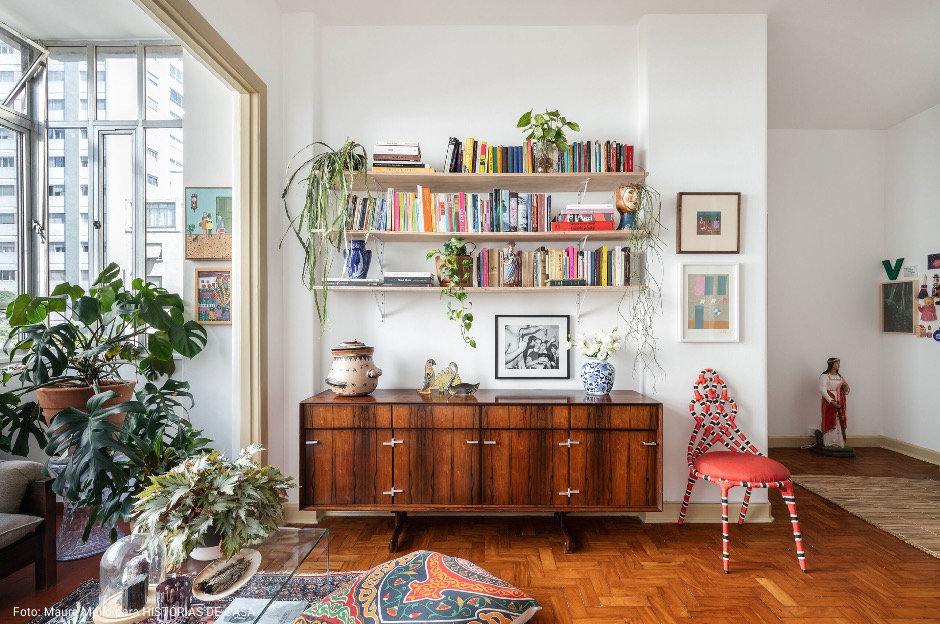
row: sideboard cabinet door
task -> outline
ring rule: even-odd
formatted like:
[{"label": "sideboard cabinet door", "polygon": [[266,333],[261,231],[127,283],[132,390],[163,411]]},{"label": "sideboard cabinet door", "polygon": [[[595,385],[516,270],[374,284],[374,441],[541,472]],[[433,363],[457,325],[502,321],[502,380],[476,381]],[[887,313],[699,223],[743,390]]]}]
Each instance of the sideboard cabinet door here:
[{"label": "sideboard cabinet door", "polygon": [[380,504],[388,505],[394,501],[385,493],[392,490],[392,448],[381,443],[392,438],[392,429],[306,429],[305,434],[305,482],[304,501],[307,506],[366,506]]},{"label": "sideboard cabinet door", "polygon": [[609,431],[596,429],[592,430],[571,430],[570,437],[572,441],[569,464],[571,489],[579,492],[571,497],[571,506],[656,508],[658,504],[657,486],[658,482],[657,466],[659,449],[656,431]]}]

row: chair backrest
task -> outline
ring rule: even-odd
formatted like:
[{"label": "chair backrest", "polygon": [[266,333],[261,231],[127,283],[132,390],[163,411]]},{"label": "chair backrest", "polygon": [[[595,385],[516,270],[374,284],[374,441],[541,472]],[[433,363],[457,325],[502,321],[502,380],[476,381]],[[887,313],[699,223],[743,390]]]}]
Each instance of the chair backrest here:
[{"label": "chair backrest", "polygon": [[709,450],[716,444],[721,444],[731,451],[753,453],[758,455],[762,454],[747,438],[735,423],[737,412],[737,404],[730,396],[725,382],[715,369],[706,368],[702,370],[693,385],[693,397],[689,406],[690,412],[695,422],[690,439],[687,455],[690,467],[698,457]]}]

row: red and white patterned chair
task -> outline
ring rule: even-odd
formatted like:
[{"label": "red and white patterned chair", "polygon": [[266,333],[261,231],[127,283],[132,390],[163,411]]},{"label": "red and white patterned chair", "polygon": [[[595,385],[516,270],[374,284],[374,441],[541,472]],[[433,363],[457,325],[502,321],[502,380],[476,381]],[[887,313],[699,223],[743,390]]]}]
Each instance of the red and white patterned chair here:
[{"label": "red and white patterned chair", "polygon": [[[678,521],[683,524],[692,490],[698,479],[702,479],[717,484],[721,489],[723,549],[723,565],[725,573],[729,573],[728,493],[732,487],[745,487],[743,503],[737,523],[743,525],[753,488],[775,488],[779,490],[788,507],[794,535],[798,561],[803,572],[807,571],[801,534],[798,522],[794,492],[789,470],[782,464],[763,455],[736,426],[737,405],[730,397],[725,383],[716,370],[707,368],[701,371],[693,386],[693,397],[689,407],[695,421],[687,452],[689,471],[689,478]],[[717,445],[725,446],[723,450],[710,450]]]}]

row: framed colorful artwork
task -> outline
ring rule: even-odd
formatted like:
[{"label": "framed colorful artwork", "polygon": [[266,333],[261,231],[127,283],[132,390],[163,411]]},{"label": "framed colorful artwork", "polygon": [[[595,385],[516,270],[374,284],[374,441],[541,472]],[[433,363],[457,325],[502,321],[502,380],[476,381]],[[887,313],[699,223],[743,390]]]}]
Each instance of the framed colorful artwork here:
[{"label": "framed colorful artwork", "polygon": [[739,342],[739,319],[740,303],[738,282],[739,264],[680,264],[679,269],[680,290],[679,337],[682,342]]},{"label": "framed colorful artwork", "polygon": [[741,193],[737,192],[715,193],[694,192],[679,192],[677,203],[677,253],[740,253],[740,213]]},{"label": "framed colorful artwork", "polygon": [[232,259],[233,222],[232,189],[228,187],[186,187],[186,229],[185,258],[190,259]]},{"label": "framed colorful artwork", "polygon": [[195,268],[196,316],[195,320],[201,324],[232,324],[232,293],[231,268]]},{"label": "framed colorful artwork", "polygon": [[519,379],[570,379],[570,367],[569,352],[565,347],[570,331],[570,317],[566,315],[497,315],[495,319],[496,327],[496,341],[495,356],[496,378]]},{"label": "framed colorful artwork", "polygon": [[880,285],[880,302],[881,332],[888,334],[914,334],[917,326],[917,307],[915,306],[918,284],[916,280],[904,280],[900,281],[886,282]]}]

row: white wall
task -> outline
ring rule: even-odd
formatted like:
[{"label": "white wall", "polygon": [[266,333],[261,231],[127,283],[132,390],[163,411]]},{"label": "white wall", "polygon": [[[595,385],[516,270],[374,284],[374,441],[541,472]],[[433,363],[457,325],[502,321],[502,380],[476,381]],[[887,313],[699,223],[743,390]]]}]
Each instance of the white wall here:
[{"label": "white wall", "polygon": [[[184,88],[186,108],[184,119],[184,187],[231,187],[233,180],[233,92],[189,53],[184,53]],[[180,361],[176,377],[190,382],[195,404],[189,415],[194,425],[202,430],[213,442],[212,446],[230,455],[238,450],[238,421],[233,402],[234,375],[233,366],[233,325],[206,325],[208,340],[205,350],[194,359]],[[195,308],[195,269],[202,267],[222,267],[231,265],[231,261],[209,260],[184,260],[182,295],[189,315]],[[184,202],[184,211],[189,203]]]},{"label": "white wall", "polygon": [[[700,369],[711,366],[723,374],[739,407],[738,423],[758,447],[766,447],[767,426],[766,203],[766,155],[767,39],[765,15],[696,15],[674,16],[653,15],[642,18],[639,25],[641,69],[640,84],[640,108],[645,119],[645,146],[650,184],[662,193],[664,222],[668,244],[664,259],[664,313],[656,328],[661,344],[660,361],[667,374],[652,394],[664,402],[664,500],[680,501],[687,477],[685,455],[691,424],[688,411],[691,383]],[[740,263],[740,343],[677,343],[678,263]],[[676,230],[676,194],[681,191],[741,191],[741,254],[728,256],[704,255],[674,255],[673,234]],[[693,495],[693,500],[714,502],[715,490],[700,486]]]},{"label": "white wall", "polygon": [[770,436],[807,436],[810,429],[820,427],[820,398],[817,392],[818,380],[829,356],[842,358],[842,372],[852,387],[848,410],[849,435],[882,435],[882,414],[891,401],[886,401],[881,381],[885,376],[875,283],[886,279],[880,261],[885,258],[885,133],[881,131],[770,130],[769,137],[768,176],[769,239],[768,244],[768,329],[769,429]]},{"label": "white wall", "polygon": [[[921,274],[934,275],[937,271],[926,272],[927,254],[940,253],[940,212],[937,200],[940,192],[940,104],[887,130],[886,166],[885,253],[889,258],[905,257],[905,264],[918,264]],[[882,382],[884,435],[940,452],[940,429],[937,425],[935,382],[940,376],[940,343],[931,339],[917,339],[909,336],[885,335],[882,339]],[[938,329],[938,323],[932,322],[933,330]]]}]

